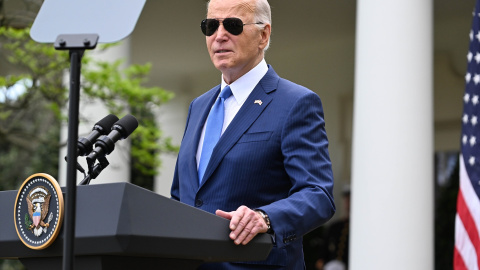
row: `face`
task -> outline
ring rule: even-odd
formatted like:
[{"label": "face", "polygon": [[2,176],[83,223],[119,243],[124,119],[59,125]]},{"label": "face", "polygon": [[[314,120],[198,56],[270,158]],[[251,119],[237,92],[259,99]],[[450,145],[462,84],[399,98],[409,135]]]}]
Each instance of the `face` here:
[{"label": "face", "polygon": [[[216,68],[222,72],[225,81],[229,84],[236,80],[257,65],[263,58],[263,50],[267,44],[270,36],[270,25],[261,25],[266,27],[262,30],[253,25],[244,25],[242,34],[234,35],[225,30],[221,23],[215,34],[206,37],[207,48],[212,61]],[[232,17],[240,18],[244,23],[254,23],[255,0],[245,0],[241,1],[235,0],[212,0],[209,5],[207,18],[211,18],[222,19]]]}]

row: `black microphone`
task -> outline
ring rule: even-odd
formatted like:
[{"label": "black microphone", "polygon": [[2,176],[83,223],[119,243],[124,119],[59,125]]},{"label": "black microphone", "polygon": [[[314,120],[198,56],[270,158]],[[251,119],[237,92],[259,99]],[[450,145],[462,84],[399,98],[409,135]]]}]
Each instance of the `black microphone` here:
[{"label": "black microphone", "polygon": [[130,115],[126,115],[121,119],[114,124],[111,132],[107,136],[103,135],[99,137],[95,144],[95,149],[87,156],[87,160],[93,161],[100,157],[105,157],[103,156],[110,154],[114,150],[116,142],[121,139],[126,139],[138,126],[138,121],[134,116]]},{"label": "black microphone", "polygon": [[110,114],[105,117],[96,123],[92,129],[92,131],[86,138],[84,137],[78,139],[77,148],[77,156],[84,156],[92,152],[93,148],[93,143],[102,135],[106,135],[111,129],[115,122],[119,121],[118,117],[112,114]]}]

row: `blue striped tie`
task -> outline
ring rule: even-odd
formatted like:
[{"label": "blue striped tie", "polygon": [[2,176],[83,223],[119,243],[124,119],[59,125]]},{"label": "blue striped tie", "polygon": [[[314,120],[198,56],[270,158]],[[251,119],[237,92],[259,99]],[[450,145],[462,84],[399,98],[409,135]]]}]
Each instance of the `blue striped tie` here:
[{"label": "blue striped tie", "polygon": [[227,85],[222,91],[216,101],[211,110],[207,119],[206,124],[203,146],[201,155],[199,163],[198,171],[199,183],[202,184],[202,179],[211,156],[214,148],[220,138],[223,126],[224,118],[224,101],[232,95],[231,88]]}]

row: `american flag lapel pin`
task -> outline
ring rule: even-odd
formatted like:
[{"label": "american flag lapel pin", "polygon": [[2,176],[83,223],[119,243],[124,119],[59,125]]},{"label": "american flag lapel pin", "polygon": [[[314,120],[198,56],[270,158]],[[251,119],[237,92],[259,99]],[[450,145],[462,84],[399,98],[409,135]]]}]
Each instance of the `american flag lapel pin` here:
[{"label": "american flag lapel pin", "polygon": [[261,105],[264,103],[260,100],[256,100],[255,99],[254,104],[258,104]]}]

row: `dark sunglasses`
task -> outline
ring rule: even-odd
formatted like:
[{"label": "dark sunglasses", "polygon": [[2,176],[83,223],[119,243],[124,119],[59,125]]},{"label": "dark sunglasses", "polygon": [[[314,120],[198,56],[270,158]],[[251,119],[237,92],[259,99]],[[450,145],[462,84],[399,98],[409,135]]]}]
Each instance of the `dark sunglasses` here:
[{"label": "dark sunglasses", "polygon": [[238,18],[226,18],[222,20],[216,19],[204,19],[201,23],[201,28],[204,35],[209,36],[213,35],[217,30],[219,27],[221,22],[226,30],[230,33],[234,35],[238,35],[242,33],[243,31],[243,26],[248,25],[258,24],[262,24],[264,23],[260,22],[244,24],[242,20]]}]

